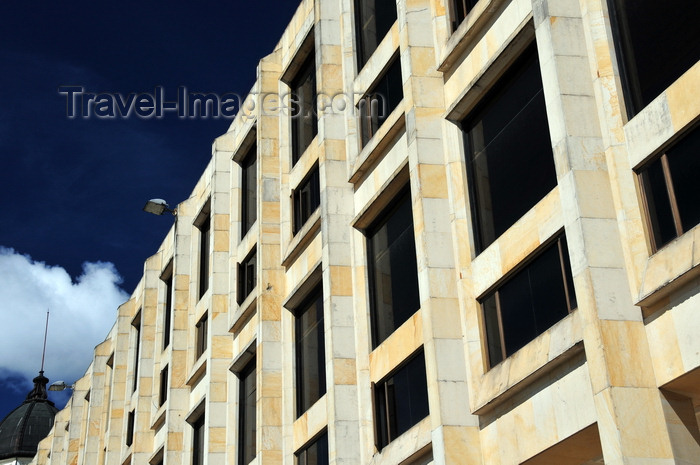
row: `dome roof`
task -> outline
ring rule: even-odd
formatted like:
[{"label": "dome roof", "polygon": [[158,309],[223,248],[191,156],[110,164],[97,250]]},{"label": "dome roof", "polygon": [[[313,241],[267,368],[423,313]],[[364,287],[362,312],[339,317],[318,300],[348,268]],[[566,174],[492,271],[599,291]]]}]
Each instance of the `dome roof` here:
[{"label": "dome roof", "polygon": [[36,454],[38,443],[47,436],[53,424],[54,418],[58,410],[47,397],[46,386],[49,380],[41,373],[33,380],[34,386],[23,403],[7,415],[0,423],[0,460],[13,457],[32,457]]}]

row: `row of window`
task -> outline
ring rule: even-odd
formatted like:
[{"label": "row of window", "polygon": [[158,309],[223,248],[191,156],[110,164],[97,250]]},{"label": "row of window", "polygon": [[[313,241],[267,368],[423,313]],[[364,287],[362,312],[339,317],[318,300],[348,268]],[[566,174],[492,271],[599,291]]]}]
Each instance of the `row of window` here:
[{"label": "row of window", "polygon": [[[477,253],[483,250],[557,185],[536,48],[534,44],[527,49],[462,122]],[[576,308],[576,301],[565,238],[560,234],[510,277],[482,299],[489,366],[495,365],[519,349]],[[667,57],[673,48],[669,67],[657,66],[644,44],[649,43],[648,32],[663,29],[645,27],[646,21],[658,21],[660,12],[648,1],[610,0],[616,22],[616,46],[621,62],[628,115],[634,115],[697,61],[697,35],[687,32],[699,8],[663,8],[664,19],[674,22],[673,34],[696,39],[678,41],[669,36],[655,44]],[[409,193],[405,190],[367,232],[372,331],[372,343],[375,348],[419,308],[415,248]],[[638,170],[653,246],[658,249],[700,222],[700,189],[693,179],[699,168],[700,133],[696,127]],[[303,412],[325,393],[322,299],[318,290],[297,313],[296,327],[298,396],[297,413]],[[402,98],[401,73],[398,59],[394,59],[360,104],[362,142],[366,144]],[[315,71],[312,53],[291,85],[300,98],[299,113],[302,117],[293,120],[293,162],[297,161],[316,134],[317,124],[310,104],[315,103]],[[362,67],[395,20],[395,8],[361,1],[358,12],[359,63]],[[319,205],[318,166],[314,167],[293,193],[293,229],[296,234]],[[397,417],[388,400],[394,381],[375,389],[375,400],[384,416],[379,415],[378,444],[384,444],[403,431],[404,421]],[[255,146],[243,160],[242,235],[253,225],[256,213]],[[255,288],[255,249],[239,266],[239,298],[240,302]],[[460,22],[476,2],[467,0],[455,0],[452,11]],[[202,253],[200,261],[200,297],[207,289],[208,254]],[[200,251],[208,250],[209,221],[202,222]],[[303,464],[318,453],[310,450],[300,455]],[[172,280],[166,281],[169,308]],[[198,323],[206,335],[206,318]],[[171,325],[168,310],[165,328]],[[168,345],[169,334],[163,338]]]}]

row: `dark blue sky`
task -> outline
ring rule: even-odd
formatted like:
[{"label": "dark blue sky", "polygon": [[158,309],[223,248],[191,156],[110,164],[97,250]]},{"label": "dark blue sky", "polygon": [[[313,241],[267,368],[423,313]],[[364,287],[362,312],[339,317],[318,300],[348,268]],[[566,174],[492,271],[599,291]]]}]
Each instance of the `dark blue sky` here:
[{"label": "dark blue sky", "polygon": [[[128,93],[152,93],[156,86],[163,86],[167,99],[173,100],[180,85],[191,91],[246,94],[253,84],[258,60],[272,51],[298,4],[297,0],[219,1],[129,1],[111,2],[77,1],[63,2],[8,0],[0,5],[0,244],[39,261],[65,268],[74,279],[80,275],[84,261],[105,261],[114,263],[123,280],[122,286],[129,294],[140,278],[144,260],[156,251],[173,220],[142,213],[144,201],[155,197],[167,199],[172,205],[186,199],[210,157],[212,140],[226,131],[230,119],[180,119],[168,112],[162,119],[142,119],[133,115],[127,119],[66,118],[66,97],[57,93],[60,85],[82,86],[89,92]],[[27,392],[17,393],[7,386],[13,381],[0,378],[0,420],[23,399]],[[62,378],[47,365],[45,374],[53,381]],[[13,329],[1,326],[4,333]],[[32,358],[27,363],[39,365]]]}]

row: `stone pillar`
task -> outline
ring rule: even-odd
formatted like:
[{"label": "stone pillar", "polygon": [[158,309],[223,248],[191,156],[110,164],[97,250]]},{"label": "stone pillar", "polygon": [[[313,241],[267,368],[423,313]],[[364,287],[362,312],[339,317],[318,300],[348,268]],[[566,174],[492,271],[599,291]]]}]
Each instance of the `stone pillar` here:
[{"label": "stone pillar", "polygon": [[[273,112],[266,114],[262,107],[263,102],[258,98],[257,105],[258,111],[257,128],[258,161],[257,186],[258,190],[257,283],[257,312],[258,318],[257,341],[257,427],[258,463],[282,464],[283,449],[282,366],[281,316],[283,295],[285,287],[280,255],[280,178],[278,140],[279,124],[278,115]],[[258,72],[259,91],[264,95],[277,93],[280,74],[280,58],[278,50],[261,60]]]},{"label": "stone pillar", "polygon": [[632,302],[614,204],[592,81],[601,70],[591,66],[579,0],[533,0],[533,14],[545,96],[567,238],[580,315],[584,324],[584,345],[593,390],[601,442],[606,465],[649,463],[674,463],[672,445],[665,422],[660,393],[657,388],[641,311]]},{"label": "stone pillar", "polygon": [[317,77],[317,86],[321,105],[318,124],[320,145],[319,160],[322,255],[322,271],[324,303],[325,355],[326,364],[328,439],[331,464],[360,463],[358,395],[356,372],[356,361],[351,252],[349,228],[353,217],[353,188],[347,179],[345,119],[346,115],[330,108],[330,98],[344,92],[342,53],[341,0],[316,1],[318,20],[315,26]]},{"label": "stone pillar", "polygon": [[419,283],[432,432],[432,445],[436,464],[480,464],[481,460],[478,419],[469,413],[467,375],[452,242],[446,159],[443,153],[444,97],[444,83],[442,74],[437,71],[437,59],[434,44],[433,1],[424,0],[407,2],[399,10],[400,47],[406,114],[406,127]]},{"label": "stone pillar", "polygon": [[212,156],[211,201],[212,256],[211,263],[211,299],[208,311],[209,325],[208,356],[207,364],[208,380],[206,399],[207,407],[206,415],[207,435],[206,455],[208,465],[226,465],[226,435],[228,395],[227,397],[228,370],[232,356],[232,339],[229,330],[229,294],[230,218],[231,152],[215,150],[215,142]]}]

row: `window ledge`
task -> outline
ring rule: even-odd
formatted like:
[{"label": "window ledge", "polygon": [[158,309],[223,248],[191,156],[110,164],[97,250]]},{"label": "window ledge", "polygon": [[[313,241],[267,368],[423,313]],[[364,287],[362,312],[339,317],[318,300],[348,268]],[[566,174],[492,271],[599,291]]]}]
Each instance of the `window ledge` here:
[{"label": "window ledge", "polygon": [[255,311],[257,302],[256,286],[246,298],[238,307],[234,313],[231,322],[229,332],[234,333],[241,329],[241,328],[249,319]]},{"label": "window ledge", "polygon": [[390,463],[400,463],[407,459],[430,444],[432,440],[431,433],[431,425],[430,414],[408,430],[389,443],[381,451],[375,452],[371,463],[377,464]]},{"label": "window ledge", "polygon": [[437,70],[448,74],[466,51],[474,45],[474,41],[481,37],[481,32],[489,21],[497,14],[506,0],[480,0],[472,9],[450,37],[445,45]]},{"label": "window ledge", "polygon": [[689,231],[675,239],[648,258],[642,277],[640,285],[640,291],[636,305],[642,306],[644,317],[648,317],[654,310],[649,308],[676,290],[699,276],[700,272],[700,224]]},{"label": "window ledge", "polygon": [[551,372],[577,356],[585,357],[583,343],[583,331],[578,310],[574,311],[512,355],[482,375],[477,384],[477,388],[470,405],[473,414],[482,415],[490,411],[495,407],[502,404]]},{"label": "window ledge", "polygon": [[150,429],[155,431],[161,428],[164,423],[165,419],[165,415],[168,404],[167,399],[158,409],[153,417],[151,421]]},{"label": "window ledge", "polygon": [[318,161],[320,152],[319,141],[319,135],[316,134],[294,165],[291,165],[291,157],[290,160],[290,165],[288,181],[290,187],[293,186],[293,189],[296,189],[312,168],[314,164]]},{"label": "window ledge", "polygon": [[386,149],[394,142],[401,130],[405,130],[405,117],[404,110],[405,100],[402,100],[383,123],[378,130],[361,151],[358,156],[350,174],[349,181],[354,184],[358,182],[380,158],[386,151]]},{"label": "window ledge", "polygon": [[287,247],[287,249],[281,264],[286,268],[290,266],[294,261],[303,251],[313,239],[318,231],[320,231],[320,205],[311,215],[299,231],[295,235]]},{"label": "window ledge", "polygon": [[359,69],[353,83],[353,105],[356,107],[360,99],[366,95],[366,92],[378,78],[399,48],[399,26],[397,19],[382,39],[361,69]]},{"label": "window ledge", "polygon": [[195,386],[200,382],[206,372],[207,364],[206,350],[195,363],[193,367],[188,376],[185,384],[193,388]]},{"label": "window ledge", "polygon": [[327,395],[324,394],[308,409],[293,422],[293,450],[297,451],[307,444],[319,433],[326,427],[328,422],[327,417],[327,408],[326,403]]},{"label": "window ledge", "polygon": [[385,377],[415,353],[423,346],[422,311],[419,309],[407,320],[369,354],[369,362],[370,380],[373,382],[378,382]]}]

